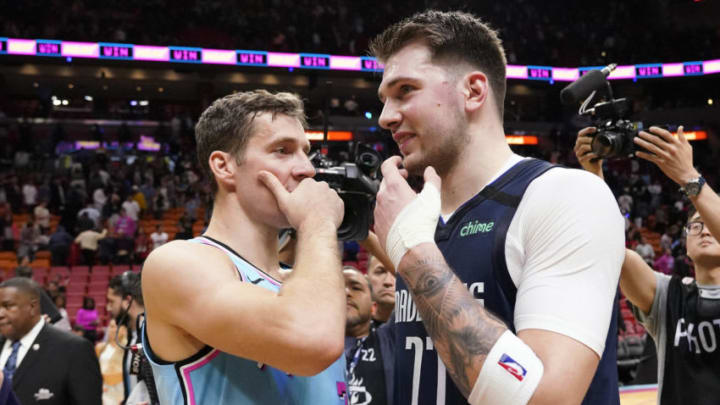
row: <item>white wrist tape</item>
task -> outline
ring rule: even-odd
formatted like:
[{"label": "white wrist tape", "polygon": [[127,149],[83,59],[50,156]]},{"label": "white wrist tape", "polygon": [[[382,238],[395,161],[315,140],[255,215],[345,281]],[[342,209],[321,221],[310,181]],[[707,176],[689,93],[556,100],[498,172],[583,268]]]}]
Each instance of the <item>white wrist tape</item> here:
[{"label": "white wrist tape", "polygon": [[542,377],[544,370],[543,364],[530,347],[510,331],[506,331],[497,341],[486,358],[477,380],[468,398],[469,404],[474,405],[482,404],[487,405],[524,405],[528,403],[539,383]]},{"label": "white wrist tape", "polygon": [[400,262],[409,249],[419,244],[427,242],[434,243],[434,236],[441,209],[440,191],[431,182],[426,182],[423,189],[413,201],[409,204],[398,214],[389,231],[386,241],[386,252],[397,270]]}]

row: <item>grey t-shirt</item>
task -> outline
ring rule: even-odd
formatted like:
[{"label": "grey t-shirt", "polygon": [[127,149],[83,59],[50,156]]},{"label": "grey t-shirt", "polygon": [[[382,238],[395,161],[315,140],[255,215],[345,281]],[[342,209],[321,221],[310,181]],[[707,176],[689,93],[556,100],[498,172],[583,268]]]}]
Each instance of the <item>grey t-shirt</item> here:
[{"label": "grey t-shirt", "polygon": [[[662,388],[668,335],[667,324],[667,303],[668,293],[671,276],[659,272],[655,272],[656,282],[656,293],[649,314],[645,313],[634,306],[632,308],[634,315],[643,325],[648,332],[653,338],[656,344],[658,365],[658,405],[660,402],[660,395]],[[712,290],[716,292],[720,291],[720,286],[714,285],[698,285],[698,289],[703,289]],[[694,281],[691,277],[684,278],[682,283],[690,283]]]}]

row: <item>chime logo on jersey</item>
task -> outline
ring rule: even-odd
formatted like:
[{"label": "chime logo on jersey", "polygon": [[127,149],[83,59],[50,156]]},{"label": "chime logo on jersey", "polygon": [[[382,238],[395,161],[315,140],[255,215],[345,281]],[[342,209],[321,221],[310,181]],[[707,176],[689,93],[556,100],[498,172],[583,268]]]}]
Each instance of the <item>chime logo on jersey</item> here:
[{"label": "chime logo on jersey", "polygon": [[463,237],[477,234],[478,233],[485,233],[489,232],[493,230],[494,222],[490,221],[491,222],[481,222],[477,220],[473,220],[475,221],[470,221],[463,226],[460,231],[460,236]]},{"label": "chime logo on jersey", "polygon": [[519,381],[523,381],[524,378],[527,372],[525,368],[518,363],[507,354],[503,353],[503,354],[498,362],[498,364],[502,367],[512,375]]}]

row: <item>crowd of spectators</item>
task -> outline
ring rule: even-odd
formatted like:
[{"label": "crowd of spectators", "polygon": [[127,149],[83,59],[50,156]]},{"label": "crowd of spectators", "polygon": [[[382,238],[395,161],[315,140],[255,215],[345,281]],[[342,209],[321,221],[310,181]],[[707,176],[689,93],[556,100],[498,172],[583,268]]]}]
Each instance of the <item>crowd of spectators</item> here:
[{"label": "crowd of spectators", "polygon": [[21,2],[8,2],[0,18],[0,34],[10,37],[42,38],[84,41],[88,40],[144,44],[178,45],[233,49],[316,52],[358,55],[366,55],[368,40],[399,18],[427,8],[468,10],[482,16],[501,32],[510,63],[564,66],[605,64],[609,62],[636,63],[677,60],[690,60],[717,57],[713,52],[720,44],[720,29],[699,21],[686,21],[693,16],[691,7],[701,8],[704,4],[693,5],[691,1],[663,0],[584,2],[561,1],[541,2],[518,0],[506,2],[423,1],[362,1],[337,0],[321,3],[304,0],[243,1],[242,5],[220,1],[183,0],[172,2],[165,0],[133,0],[116,4],[110,9],[100,3],[84,0],[63,1],[55,0],[48,2],[34,0]]},{"label": "crowd of spectators", "polygon": [[[51,264],[55,266],[119,263],[141,263],[151,250],[170,238],[190,238],[193,234],[193,226],[205,219],[198,215],[208,198],[208,186],[199,180],[198,171],[192,159],[181,155],[174,161],[158,156],[148,160],[146,155],[129,163],[126,159],[115,160],[103,152],[86,155],[78,154],[44,159],[31,153],[33,165],[5,167],[0,174],[0,244],[4,250],[14,250],[19,261],[26,259],[32,261],[36,252],[49,249],[51,256]],[[166,214],[170,211],[183,211],[175,223],[168,223]]]}]

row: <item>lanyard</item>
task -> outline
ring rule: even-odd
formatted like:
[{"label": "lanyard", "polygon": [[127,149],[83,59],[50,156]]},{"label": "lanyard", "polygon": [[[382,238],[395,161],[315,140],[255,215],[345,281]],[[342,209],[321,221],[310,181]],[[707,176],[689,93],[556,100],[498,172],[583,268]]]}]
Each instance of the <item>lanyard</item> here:
[{"label": "lanyard", "polygon": [[354,354],[351,361],[347,366],[346,377],[348,381],[354,376],[353,374],[359,360],[363,345],[365,341],[369,335],[357,340],[355,349]]}]

